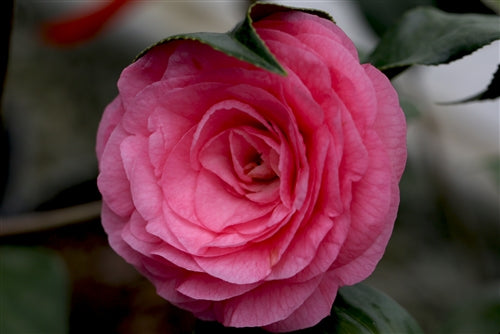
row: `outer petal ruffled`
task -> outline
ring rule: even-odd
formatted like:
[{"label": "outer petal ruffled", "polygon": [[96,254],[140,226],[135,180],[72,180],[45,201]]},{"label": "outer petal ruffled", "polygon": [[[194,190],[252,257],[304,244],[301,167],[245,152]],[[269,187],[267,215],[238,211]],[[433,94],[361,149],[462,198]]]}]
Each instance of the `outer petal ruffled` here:
[{"label": "outer petal ruffled", "polygon": [[167,67],[168,62],[166,61],[175,50],[171,45],[167,44],[153,49],[149,52],[147,57],[142,57],[123,70],[118,82],[118,88],[121,96],[126,104],[131,100],[135,99],[136,95],[146,87],[160,80]]},{"label": "outer petal ruffled", "polygon": [[161,190],[157,183],[151,163],[149,162],[147,148],[148,148],[147,139],[139,136],[129,136],[122,141],[120,145],[121,156],[126,174],[130,184],[130,189],[135,209],[141,214],[144,219],[149,220],[153,219],[161,214],[161,209],[162,205],[161,200]]},{"label": "outer petal ruffled", "polygon": [[336,281],[341,285],[351,285],[362,281],[372,273],[384,252],[392,232],[393,222],[395,221],[399,202],[399,189],[397,184],[392,184],[392,194],[391,203],[386,218],[386,226],[376,237],[368,248],[364,250],[364,252],[354,259],[340,267],[335,268],[334,273],[335,273]]},{"label": "outer petal ruffled", "polygon": [[97,180],[98,187],[102,195],[107,207],[119,215],[125,217],[131,214],[134,208],[129,185],[123,164],[120,151],[120,143],[127,138],[128,135],[119,124],[111,134],[108,141],[105,146],[101,157],[99,161],[99,165],[100,173]]},{"label": "outer petal ruffled", "polygon": [[406,140],[406,122],[404,114],[399,104],[399,99],[397,93],[392,86],[388,78],[371,65],[363,65],[368,76],[370,77],[376,92],[377,100],[377,117],[373,127],[382,141],[392,163],[393,172],[396,179],[395,182],[398,182],[404,170],[407,155]]},{"label": "outer petal ruffled", "polygon": [[[333,267],[339,276],[347,278],[350,283],[358,282],[367,277],[373,270],[375,265],[382,256],[384,247],[377,247],[378,251],[366,255],[366,250],[370,248],[377,242],[379,235],[391,232],[395,216],[391,211],[393,198],[399,194],[392,193],[394,181],[390,160],[375,132],[371,131],[365,140],[369,155],[370,164],[363,178],[359,181],[353,184],[352,190],[353,196],[351,204],[351,224],[348,236]],[[341,275],[342,267],[362,256],[357,266],[346,275]],[[342,280],[342,285],[350,284]]]},{"label": "outer petal ruffled", "polygon": [[99,125],[96,141],[96,149],[97,157],[100,159],[103,153],[105,146],[109,139],[113,131],[120,122],[123,116],[124,110],[121,102],[121,98],[118,96],[107,106],[103,114],[102,119]]},{"label": "outer petal ruffled", "polygon": [[[296,37],[300,40],[302,34],[311,34],[321,36],[328,38],[330,42],[335,42],[339,43],[350,52],[352,56],[357,57],[357,51],[355,46],[349,38],[337,25],[332,22],[307,13],[297,12],[280,12],[269,16],[264,20],[259,21],[255,23],[256,29],[263,27],[273,29],[285,32]],[[319,46],[316,46],[311,49],[315,49]]]},{"label": "outer petal ruffled", "polygon": [[104,203],[103,203],[101,215],[103,227],[108,236],[108,240],[110,245],[116,253],[120,254],[127,262],[133,265],[140,270],[142,267],[143,256],[130,247],[122,238],[122,229],[127,223],[128,219],[117,215]]},{"label": "outer petal ruffled", "polygon": [[338,290],[338,286],[334,279],[333,274],[330,272],[322,276],[321,282],[312,295],[296,310],[287,318],[264,327],[267,330],[273,332],[289,332],[314,326],[330,314],[331,309]]},{"label": "outer petal ruffled", "polygon": [[185,295],[198,300],[202,300],[221,301],[241,295],[259,286],[259,283],[249,284],[232,284],[213,277],[203,273],[204,274],[191,274],[180,282],[176,289],[176,290]]},{"label": "outer petal ruffled", "polygon": [[[251,327],[268,325],[287,318],[301,306],[314,292],[320,283],[320,277],[301,283],[289,283],[281,281],[274,281],[265,283],[244,295],[233,298],[226,301],[222,304],[217,306],[216,312],[218,320],[226,326],[233,327]],[[265,307],[264,305],[272,305],[272,307]]]},{"label": "outer petal ruffled", "polygon": [[331,219],[319,214],[317,214],[311,218],[307,225],[298,230],[295,238],[278,264],[273,269],[273,273],[266,280],[273,280],[290,278],[309,265],[314,260],[318,247],[321,247],[323,240],[329,231],[334,227]]}]

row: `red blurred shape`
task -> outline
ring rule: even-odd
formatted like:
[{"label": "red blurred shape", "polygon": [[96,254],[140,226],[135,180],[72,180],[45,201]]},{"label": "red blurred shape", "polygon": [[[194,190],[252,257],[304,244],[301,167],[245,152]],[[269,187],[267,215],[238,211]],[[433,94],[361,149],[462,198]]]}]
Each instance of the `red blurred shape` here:
[{"label": "red blurred shape", "polygon": [[112,0],[99,7],[89,12],[81,13],[74,13],[73,15],[62,17],[62,18],[47,22],[42,27],[42,32],[44,40],[50,44],[62,46],[75,44],[81,42],[87,41],[97,35],[108,21],[113,16],[130,0]]}]

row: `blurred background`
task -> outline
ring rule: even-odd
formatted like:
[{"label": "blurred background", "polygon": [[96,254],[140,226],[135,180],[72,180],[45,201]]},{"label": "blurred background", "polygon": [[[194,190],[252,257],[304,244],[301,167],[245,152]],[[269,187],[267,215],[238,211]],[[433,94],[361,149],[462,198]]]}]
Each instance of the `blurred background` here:
[{"label": "blurred background", "polygon": [[[104,108],[117,95],[116,82],[121,72],[141,50],[159,40],[174,34],[199,31],[226,32],[242,19],[251,1],[131,1],[124,5],[93,38],[76,44],[62,46],[49,43],[42,35],[44,23],[91,10],[102,3],[98,1],[73,1],[15,0],[9,45],[6,38],[2,42],[2,57],[9,60],[2,93],[0,182],[0,332],[8,334],[5,323],[17,323],[21,333],[28,332],[32,323],[45,333],[191,333],[195,321],[190,314],[173,307],[156,295],[152,286],[110,249],[99,221],[99,195],[96,185],[95,133]],[[387,293],[415,317],[426,333],[498,333],[500,324],[500,100],[456,104],[441,104],[465,99],[485,89],[500,61],[500,42],[497,41],[452,64],[429,67],[415,66],[394,79],[408,122],[409,161],[401,185],[401,204],[394,232],[384,257],[367,283]],[[498,1],[483,1],[385,0],[325,1],[273,1],[291,6],[317,8],[327,11],[356,44],[361,55],[367,54],[376,44],[381,35],[408,9],[418,5],[433,5],[450,12],[495,14]],[[3,14],[4,38],[8,32],[9,12]]]}]

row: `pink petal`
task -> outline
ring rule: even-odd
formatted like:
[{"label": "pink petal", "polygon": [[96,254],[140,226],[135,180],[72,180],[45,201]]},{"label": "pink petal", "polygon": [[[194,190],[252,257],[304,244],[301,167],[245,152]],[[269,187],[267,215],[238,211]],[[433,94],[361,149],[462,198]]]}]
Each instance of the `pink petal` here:
[{"label": "pink petal", "polygon": [[336,280],[342,285],[350,285],[355,284],[363,280],[371,274],[384,253],[392,232],[393,223],[396,217],[399,201],[399,189],[397,185],[393,185],[393,193],[391,205],[388,213],[386,219],[388,226],[377,235],[376,238],[364,252],[354,259],[340,267],[335,269]]},{"label": "pink petal", "polygon": [[110,245],[116,253],[123,257],[127,262],[133,265],[137,268],[141,268],[143,256],[130,247],[122,238],[122,231],[124,227],[128,222],[128,218],[121,217],[114,213],[104,202],[102,207],[101,218],[103,227],[108,236],[108,240]]},{"label": "pink petal", "polygon": [[325,216],[317,214],[297,230],[295,237],[278,263],[273,269],[272,273],[266,280],[278,280],[292,277],[311,263],[315,257],[318,249],[326,235],[333,227],[333,223],[331,219]]},{"label": "pink petal", "polygon": [[193,202],[197,179],[198,175],[198,171],[192,169],[191,162],[189,158],[189,152],[193,136],[196,129],[192,128],[176,143],[165,162],[164,169],[160,183],[162,187],[164,198],[170,209],[174,211],[179,216],[193,223],[199,223],[198,219],[194,211],[194,206]]},{"label": "pink petal", "polygon": [[[359,131],[363,135],[365,129],[371,126],[375,119],[377,102],[375,92],[371,81],[356,57],[354,57],[346,50],[339,47],[333,43],[326,43],[325,38],[318,36],[308,36],[302,40],[309,47],[314,48],[318,55],[329,68],[332,81],[332,88],[351,114]],[[349,71],[344,70],[349,68]]]},{"label": "pink petal", "polygon": [[96,141],[96,149],[97,157],[100,159],[103,153],[106,144],[115,128],[120,122],[124,112],[120,97],[117,97],[107,106],[104,112],[98,129]]},{"label": "pink petal", "polygon": [[[384,252],[381,247],[376,247],[378,251],[371,254],[364,253],[374,244],[380,234],[384,235],[392,230],[394,214],[392,208],[394,199],[398,194],[393,193],[394,182],[390,160],[375,132],[370,131],[366,139],[366,146],[369,152],[370,164],[364,177],[359,181],[353,184],[352,190],[353,196],[351,206],[351,218],[352,222],[348,236],[334,265],[335,270],[341,278],[343,284],[349,284],[365,278],[369,275]],[[363,257],[355,271],[351,269],[347,274],[343,274],[341,267],[361,256]]]},{"label": "pink petal", "polygon": [[365,146],[366,139],[362,138],[360,133],[356,126],[351,114],[344,107],[341,110],[343,121],[342,133],[343,137],[343,145],[341,153],[340,151],[342,161],[339,167],[339,177],[341,181],[342,198],[345,204],[349,205],[351,199],[350,192],[351,183],[360,180],[363,176],[368,168],[369,160],[367,149]]},{"label": "pink petal", "polygon": [[170,57],[172,52],[175,50],[171,45],[167,43],[150,50],[147,54],[136,61],[124,69],[118,81],[118,87],[120,95],[124,100],[125,104],[129,104],[129,99],[134,99],[138,93],[151,84],[160,80],[167,67],[168,62],[166,60]]},{"label": "pink petal", "polygon": [[314,292],[320,282],[320,278],[316,278],[309,281],[298,283],[288,283],[285,281],[273,281],[265,283],[245,294],[228,300],[223,304],[215,305],[218,320],[226,326],[235,327],[244,327],[265,326],[287,318],[303,304]]},{"label": "pink petal", "polygon": [[195,300],[180,293],[176,289],[176,287],[179,283],[180,278],[188,273],[182,268],[170,264],[166,262],[157,261],[150,258],[144,257],[143,259],[141,271],[152,281],[156,288],[157,293],[171,303],[192,312],[202,312],[207,310],[211,306],[212,302],[209,301]]},{"label": "pink petal", "polygon": [[[318,132],[317,144],[313,146],[315,150],[323,149],[326,152],[322,154],[317,154],[316,161],[310,165],[315,167],[316,180],[314,183],[318,184],[322,187],[318,191],[317,198],[315,198],[315,210],[322,213],[331,218],[339,216],[344,210],[344,204],[341,197],[339,174],[340,160],[342,153],[339,149],[339,144],[336,139],[326,135],[322,136]],[[324,154],[323,161],[320,159]]]},{"label": "pink petal", "polygon": [[[324,99],[334,92],[331,88],[332,81],[327,64],[315,53],[313,48],[306,48],[296,37],[280,31],[268,29],[259,29],[258,32],[260,36],[266,40],[266,45],[271,49],[273,53],[285,67],[288,75],[291,75],[288,80],[296,80],[300,81],[318,104],[322,104]],[[323,113],[314,114],[315,110],[309,112],[310,123],[320,123],[324,117]]]},{"label": "pink petal", "polygon": [[[205,246],[208,248],[231,248],[249,243],[259,242],[268,238],[275,234],[278,229],[289,221],[290,217],[292,214],[289,209],[279,204],[271,213],[263,217],[234,226],[223,233],[219,233],[214,239]],[[205,256],[213,256],[214,252],[213,251],[201,254]]]},{"label": "pink petal", "polygon": [[[276,147],[278,145],[270,138],[265,136],[270,134],[261,133],[253,127],[246,126],[238,127],[234,130],[227,130],[208,141],[200,152],[199,157],[201,165],[223,181],[236,193],[240,195],[245,196],[252,201],[262,204],[268,204],[274,202],[278,199],[279,181],[275,173],[271,168],[273,164],[278,164],[273,160],[271,160],[270,151],[273,150],[269,145]],[[275,180],[264,180],[254,182],[253,177],[249,172],[245,170],[245,165],[252,163],[259,155],[262,159],[262,166],[272,165],[269,168],[270,178],[274,176]]]},{"label": "pink petal", "polygon": [[168,204],[165,204],[163,208],[163,221],[157,221],[153,222],[148,226],[148,230],[152,233],[154,233],[171,245],[190,254],[203,254],[205,248],[217,235],[214,233],[197,224],[178,215],[177,212],[173,211]]},{"label": "pink petal", "polygon": [[263,217],[272,211],[276,203],[259,204],[244,198],[238,197],[228,192],[220,179],[212,174],[205,171],[201,171],[198,176],[194,198],[194,207],[195,213],[201,224],[209,230],[215,232],[220,232],[228,227]]},{"label": "pink petal", "polygon": [[[247,175],[242,175],[234,169],[233,159],[233,155],[231,151],[230,138],[232,134],[232,130],[227,130],[217,135],[208,141],[199,153],[199,161],[205,169],[212,172],[214,176],[218,177],[223,181],[236,193],[244,196],[245,192],[241,185],[240,178]],[[248,147],[239,150],[238,154],[243,155],[255,155],[255,151]]]},{"label": "pink petal", "polygon": [[162,108],[157,108],[153,114],[148,118],[148,127],[151,132],[148,142],[148,157],[154,169],[154,173],[157,178],[160,178],[163,172],[166,159],[175,145],[190,128],[194,126],[193,122],[176,113],[170,112]]},{"label": "pink petal", "polygon": [[198,156],[200,151],[204,146],[206,142],[225,130],[232,129],[241,126],[252,126],[258,128],[263,127],[269,130],[269,126],[265,118],[260,115],[252,106],[236,100],[224,100],[214,105],[204,113],[203,117],[198,124],[193,137],[193,141],[191,151],[191,160],[196,167],[200,158]]},{"label": "pink petal", "polygon": [[319,285],[311,296],[296,310],[287,318],[278,322],[268,325],[263,328],[271,332],[289,332],[314,326],[330,314],[333,303],[337,293],[338,287],[333,278],[331,273],[327,273],[321,277],[323,277]]},{"label": "pink petal", "polygon": [[[315,15],[302,12],[280,12],[269,16],[262,20],[255,22],[254,25],[259,33],[259,28],[268,28],[282,31],[294,36],[300,40],[303,35],[317,35],[328,39],[328,43],[336,42],[341,44],[342,48],[347,49],[353,57],[357,57],[357,51],[355,46],[348,36],[335,24],[329,20],[326,20]],[[319,46],[315,46],[313,50]]]},{"label": "pink petal", "polygon": [[[129,221],[123,228],[121,235],[123,239],[131,248],[149,258],[153,261],[170,266],[174,265],[187,270],[198,272],[203,271],[196,263],[191,255],[184,252],[163,241],[156,235],[149,233],[148,225],[153,223],[147,222],[138,214],[134,212]],[[168,270],[168,268],[163,268],[163,270]],[[162,219],[160,217],[155,220]]]},{"label": "pink petal", "polygon": [[[311,32],[307,32],[307,24],[296,22],[289,27],[281,22],[266,21],[264,26],[271,27],[277,23],[284,32],[292,32],[293,37],[280,31],[262,30],[262,35],[267,37],[266,42],[272,52],[278,55],[278,59],[283,62],[294,71],[296,71],[301,80],[305,79],[305,83],[312,92],[322,91],[330,85],[318,84],[321,89],[314,89],[314,80],[325,77],[325,75],[314,75],[314,70],[304,74],[301,70],[306,63],[304,59],[314,59],[306,56],[306,51],[300,56],[293,56],[295,48],[301,48],[305,50],[312,50],[317,58],[317,63],[328,66],[332,80],[332,88],[354,115],[358,128],[362,131],[368,125],[372,123],[375,117],[374,108],[376,104],[375,95],[371,83],[359,63],[356,51],[351,42],[339,28],[331,23],[331,28],[336,33],[326,35],[317,33],[317,23],[311,24],[316,27]],[[351,69],[346,73],[345,68]],[[314,78],[312,81],[307,78]],[[326,20],[317,20],[321,22]]]},{"label": "pink petal", "polygon": [[186,277],[176,288],[179,292],[187,296],[198,300],[201,299],[213,301],[219,301],[238,296],[248,292],[258,286],[258,283],[252,284],[232,284],[210,276],[205,274],[195,274],[193,273]]},{"label": "pink petal", "polygon": [[402,174],[406,163],[407,148],[406,150],[406,124],[404,114],[399,104],[399,99],[395,90],[386,76],[371,65],[363,65],[367,74],[371,79],[376,92],[378,109],[377,116],[374,126],[387,151],[392,162],[393,171],[398,181]]},{"label": "pink petal", "polygon": [[261,240],[253,240],[253,244],[243,249],[236,252],[212,258],[206,257],[197,257],[196,260],[200,266],[209,274],[228,282],[239,284],[249,284],[264,280],[271,273],[272,267],[277,264],[290,244],[300,225],[302,216],[300,212],[292,212],[291,219],[284,220],[280,229],[271,235],[267,235]]},{"label": "pink petal", "polygon": [[111,134],[108,141],[105,146],[99,162],[100,173],[97,179],[97,183],[100,191],[103,197],[103,200],[109,208],[117,214],[124,217],[129,216],[134,208],[130,190],[130,186],[124,169],[122,164],[122,160],[119,145],[128,135],[119,124]]},{"label": "pink petal", "polygon": [[279,149],[280,145],[274,133],[262,131],[251,127],[245,126],[236,129],[232,131],[229,137],[229,145],[233,162],[233,166],[237,174],[242,181],[250,182],[252,178],[245,174],[244,167],[248,162],[252,160],[253,155],[257,154],[261,154],[263,162],[267,163],[274,173],[275,175],[279,176],[280,172],[278,166],[280,157],[277,152]]},{"label": "pink petal", "polygon": [[[122,228],[121,234],[124,240],[134,249],[139,252],[143,254],[148,255],[154,247],[162,242],[160,238],[147,232],[146,227],[148,222],[136,211],[134,211],[126,224],[120,228]],[[139,247],[134,247],[137,245]]]},{"label": "pink petal", "polygon": [[[185,129],[198,123],[205,112],[215,103],[225,96],[224,89],[227,85],[211,81],[206,83],[200,82],[183,88],[171,87],[168,81],[159,81],[151,84],[139,92],[134,98],[124,99],[123,104],[127,112],[124,115],[122,122],[124,127],[128,132],[148,136],[154,127],[153,121],[162,121],[162,125],[174,130],[171,135],[168,131],[166,134],[170,139],[172,135],[178,135],[182,129]],[[178,129],[174,129],[173,125],[169,122],[171,119],[182,127]],[[193,100],[193,96],[198,97]],[[150,117],[155,117],[151,121]]]},{"label": "pink petal", "polygon": [[152,219],[161,214],[161,209],[163,197],[152,167],[148,159],[147,144],[147,139],[139,136],[129,136],[120,143],[120,149],[124,168],[130,183],[130,189],[135,208],[141,215],[146,220]]},{"label": "pink petal", "polygon": [[349,213],[346,213],[338,217],[333,218],[332,221],[333,226],[321,242],[315,255],[315,256],[308,266],[292,278],[290,280],[297,282],[308,280],[324,273],[330,268],[335,261],[344,242],[348,234],[351,221]]},{"label": "pink petal", "polygon": [[[200,267],[208,274],[215,277],[230,283],[241,284],[250,284],[258,282],[264,279],[270,273],[273,260],[272,250],[270,253],[269,247],[263,246],[257,244],[238,252],[214,257],[198,257],[195,259]],[[276,248],[280,247],[277,244]]]}]

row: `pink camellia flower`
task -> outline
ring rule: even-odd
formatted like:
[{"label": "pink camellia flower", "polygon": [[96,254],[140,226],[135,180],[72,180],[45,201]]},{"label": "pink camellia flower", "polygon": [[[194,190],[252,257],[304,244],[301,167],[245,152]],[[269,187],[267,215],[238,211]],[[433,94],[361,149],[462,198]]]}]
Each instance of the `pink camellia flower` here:
[{"label": "pink camellia flower", "polygon": [[383,253],[391,233],[399,201],[398,183],[406,160],[406,125],[396,92],[387,78],[371,65],[360,65],[355,46],[332,21],[300,11],[281,11],[257,20],[253,24],[257,33],[287,72],[284,76],[267,71],[216,50],[195,40],[174,40],[154,47],[123,71],[118,83],[119,95],[106,109],[97,135],[97,150],[100,172],[98,184],[103,197],[102,222],[114,250],[148,277],[162,297],[202,319],[220,321],[224,326],[241,327],[259,326],[274,332],[289,331],[312,326],[328,315],[339,286],[355,284],[370,275]]}]

